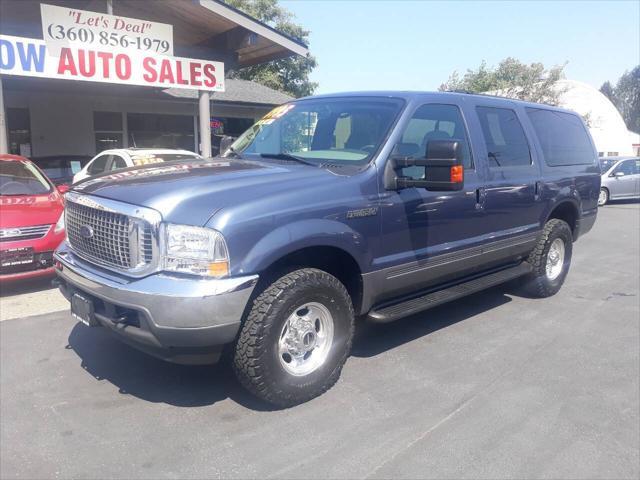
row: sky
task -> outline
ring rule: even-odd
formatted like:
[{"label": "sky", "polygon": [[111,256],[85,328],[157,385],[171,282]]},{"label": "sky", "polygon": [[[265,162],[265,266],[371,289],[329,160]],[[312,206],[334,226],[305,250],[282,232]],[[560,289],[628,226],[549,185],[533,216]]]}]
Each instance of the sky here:
[{"label": "sky", "polygon": [[547,67],[567,63],[565,77],[599,87],[606,79],[615,83],[622,73],[640,64],[640,0],[620,1],[474,1],[334,0],[281,0],[281,5],[293,13],[297,21],[311,32],[309,47],[319,63],[310,80],[320,83],[316,93],[365,90],[436,90],[454,70],[463,73],[469,68],[476,68],[484,59],[491,66],[510,55],[526,63],[541,62]]}]

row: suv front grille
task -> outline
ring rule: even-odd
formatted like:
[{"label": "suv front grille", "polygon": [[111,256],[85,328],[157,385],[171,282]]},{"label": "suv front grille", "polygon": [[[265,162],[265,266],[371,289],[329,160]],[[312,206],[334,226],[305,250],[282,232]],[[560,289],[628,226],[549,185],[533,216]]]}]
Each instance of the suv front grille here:
[{"label": "suv front grille", "polygon": [[72,249],[80,256],[91,262],[110,268],[126,272],[134,270],[139,270],[152,263],[154,259],[154,247],[153,228],[148,222],[119,213],[76,203],[67,199],[65,221],[69,243]]}]

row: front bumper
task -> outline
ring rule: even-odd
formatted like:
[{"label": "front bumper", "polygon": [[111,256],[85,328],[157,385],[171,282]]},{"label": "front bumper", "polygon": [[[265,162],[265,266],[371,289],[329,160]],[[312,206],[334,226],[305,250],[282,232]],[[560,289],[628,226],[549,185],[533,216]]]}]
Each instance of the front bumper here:
[{"label": "front bumper", "polygon": [[61,292],[69,299],[75,291],[92,299],[95,311],[95,319],[102,325],[120,335],[123,340],[146,352],[165,359],[181,363],[210,363],[217,360],[222,346],[234,340],[240,325],[244,310],[258,279],[258,275],[221,279],[204,279],[158,273],[139,279],[123,277],[96,267],[81,259],[70,250],[65,241],[54,255],[57,265],[56,271]]}]

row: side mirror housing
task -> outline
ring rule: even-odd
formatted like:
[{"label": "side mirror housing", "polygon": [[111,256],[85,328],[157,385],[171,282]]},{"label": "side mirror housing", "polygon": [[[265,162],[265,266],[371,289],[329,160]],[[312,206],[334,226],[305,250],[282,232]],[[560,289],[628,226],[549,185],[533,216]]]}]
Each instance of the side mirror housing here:
[{"label": "side mirror housing", "polygon": [[625,173],[620,171],[621,172],[617,172],[612,176],[617,177],[621,177],[625,176]]},{"label": "side mirror housing", "polygon": [[[427,143],[425,158],[402,157],[394,156],[390,158],[385,173],[385,188],[392,190],[398,190],[406,188],[425,188],[431,191],[454,191],[461,190],[464,185],[464,172],[461,143],[457,140],[432,140]],[[425,168],[425,178],[419,180],[402,176],[400,170],[412,166],[420,166]]]},{"label": "side mirror housing", "polygon": [[56,187],[58,192],[61,194],[64,194],[68,192],[70,188],[69,186],[65,184],[61,184]]},{"label": "side mirror housing", "polygon": [[236,137],[226,135],[221,138],[219,150],[219,155],[222,156],[228,149],[233,143],[236,139]]}]

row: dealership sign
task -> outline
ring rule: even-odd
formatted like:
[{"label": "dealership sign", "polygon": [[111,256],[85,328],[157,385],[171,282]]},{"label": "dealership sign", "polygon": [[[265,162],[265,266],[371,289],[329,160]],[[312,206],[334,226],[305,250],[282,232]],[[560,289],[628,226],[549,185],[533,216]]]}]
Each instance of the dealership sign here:
[{"label": "dealership sign", "polygon": [[50,5],[41,4],[42,31],[48,50],[52,55],[58,56],[63,47],[88,48],[99,50],[114,48],[120,48],[124,50],[138,50],[169,55],[173,55],[173,29],[172,25],[93,12]]},{"label": "dealership sign", "polygon": [[117,48],[106,47],[102,48],[70,46],[60,48],[59,55],[53,54],[43,40],[19,37],[0,35],[0,74],[99,82],[167,88],[177,88],[216,91],[224,91],[224,64],[220,62],[170,56],[137,49]]}]

